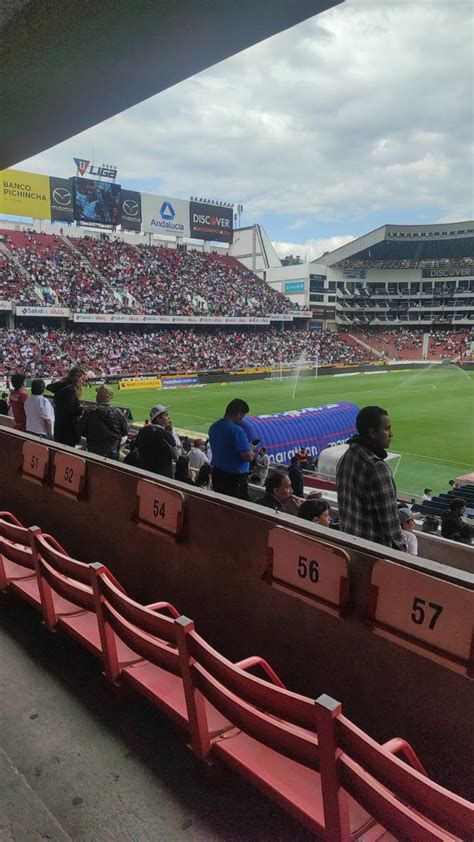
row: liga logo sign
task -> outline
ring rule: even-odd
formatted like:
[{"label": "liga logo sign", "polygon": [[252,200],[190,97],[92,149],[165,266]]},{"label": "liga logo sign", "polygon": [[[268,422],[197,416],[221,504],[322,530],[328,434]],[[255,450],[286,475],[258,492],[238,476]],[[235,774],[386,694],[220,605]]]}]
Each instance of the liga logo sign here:
[{"label": "liga logo sign", "polygon": [[196,202],[190,202],[190,229],[192,238],[213,241],[232,243],[233,239],[233,209],[217,205],[213,205]]},{"label": "liga logo sign", "polygon": [[50,181],[49,176],[10,169],[0,171],[0,213],[43,219],[51,219]]}]

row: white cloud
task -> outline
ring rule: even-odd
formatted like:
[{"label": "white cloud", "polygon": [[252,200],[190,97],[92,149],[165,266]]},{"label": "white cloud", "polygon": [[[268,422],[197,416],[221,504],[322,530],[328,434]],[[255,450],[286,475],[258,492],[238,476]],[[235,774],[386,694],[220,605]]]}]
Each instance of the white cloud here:
[{"label": "white cloud", "polygon": [[313,260],[320,257],[326,252],[330,252],[356,239],[353,235],[342,235],[324,238],[314,239],[308,239],[305,243],[285,242],[273,242],[277,255],[281,258],[291,254],[294,256],[299,256],[304,260],[308,259]]},{"label": "white cloud", "polygon": [[244,202],[246,224],[260,221],[263,215],[274,214],[283,221],[278,230],[289,231],[323,224],[355,229],[365,217],[381,215],[378,224],[393,221],[411,222],[410,212],[456,218],[472,217],[472,125],[468,105],[472,96],[472,0],[421,0],[417,4],[409,0],[349,0],[344,4],[252,48],[24,163],[27,169],[68,176],[73,172],[72,156],[83,156],[117,163],[122,183],[141,179],[173,196],[203,195]]}]

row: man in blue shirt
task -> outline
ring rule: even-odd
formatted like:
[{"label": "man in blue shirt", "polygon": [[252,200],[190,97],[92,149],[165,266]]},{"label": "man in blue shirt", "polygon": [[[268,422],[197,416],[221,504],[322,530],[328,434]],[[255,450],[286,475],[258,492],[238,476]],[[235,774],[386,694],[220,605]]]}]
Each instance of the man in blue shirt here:
[{"label": "man in blue shirt", "polygon": [[243,418],[250,411],[247,403],[240,399],[234,399],[227,406],[224,417],[211,425],[209,432],[209,437],[212,454],[212,482],[214,491],[244,500],[249,500],[248,489],[248,480],[249,464],[254,454],[246,434],[241,425]]}]

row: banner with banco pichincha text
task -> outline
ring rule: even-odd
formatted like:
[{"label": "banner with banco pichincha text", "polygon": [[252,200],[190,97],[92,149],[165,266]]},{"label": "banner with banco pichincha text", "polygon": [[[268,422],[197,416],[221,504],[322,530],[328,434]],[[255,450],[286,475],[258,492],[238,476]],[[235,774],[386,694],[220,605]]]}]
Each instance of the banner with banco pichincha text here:
[{"label": "banner with banco pichincha text", "polygon": [[11,169],[0,170],[0,213],[42,219],[51,219],[50,176]]},{"label": "banner with banco pichincha text", "polygon": [[161,379],[157,378],[135,378],[137,379],[119,380],[118,385],[119,390],[135,389],[158,388],[162,388],[162,383]]}]

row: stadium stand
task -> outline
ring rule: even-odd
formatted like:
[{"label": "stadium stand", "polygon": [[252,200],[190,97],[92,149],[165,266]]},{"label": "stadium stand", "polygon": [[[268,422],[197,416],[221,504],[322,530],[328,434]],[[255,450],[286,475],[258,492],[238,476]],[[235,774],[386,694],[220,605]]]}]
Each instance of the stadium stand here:
[{"label": "stadium stand", "polygon": [[[376,351],[383,353],[388,358],[416,360],[422,358],[423,335],[426,331],[420,328],[400,328],[389,331],[375,328],[355,329],[354,333]],[[427,360],[451,359],[456,358],[462,359],[470,357],[470,335],[468,330],[442,330],[429,328],[430,336],[428,352],[426,356]]]},{"label": "stadium stand", "polygon": [[[474,805],[430,780],[409,742],[396,738],[380,745],[343,715],[341,704],[325,694],[315,700],[287,689],[270,665],[257,655],[232,663],[195,631],[194,623],[165,601],[143,606],[128,597],[121,586],[103,564],[85,564],[72,559],[51,535],[43,535],[38,526],[26,531],[12,513],[1,512],[2,558],[5,542],[30,540],[43,616],[48,627],[55,628],[58,616],[53,599],[66,600],[67,611],[59,618],[61,627],[102,659],[109,680],[126,684],[145,696],[189,733],[194,752],[201,760],[217,759],[265,793],[317,838],[339,842],[373,839],[466,840],[474,833]],[[435,581],[438,589],[454,587]],[[115,704],[126,703],[122,696],[116,696]]]},{"label": "stadium stand", "polygon": [[319,364],[354,363],[377,357],[346,334],[322,334],[293,327],[283,330],[266,328],[264,332],[250,328],[245,330],[193,329],[163,329],[95,330],[79,326],[73,330],[60,330],[46,326],[41,330],[19,327],[12,330],[0,328],[0,372],[8,372],[17,369],[33,372],[37,375],[59,376],[68,371],[73,364],[79,361],[97,375],[107,375],[157,371],[213,370],[275,364],[296,360],[304,354],[307,359],[319,359]]},{"label": "stadium stand", "polygon": [[[88,238],[70,240],[61,236],[13,231],[2,231],[4,244],[29,275],[32,283],[41,288],[44,302],[53,302],[77,312],[90,313],[107,313],[122,312],[140,314],[253,316],[297,312],[299,307],[282,294],[277,292],[234,259],[190,251],[143,245],[133,246],[120,241],[99,241]],[[0,284],[8,271],[0,266]]]}]

